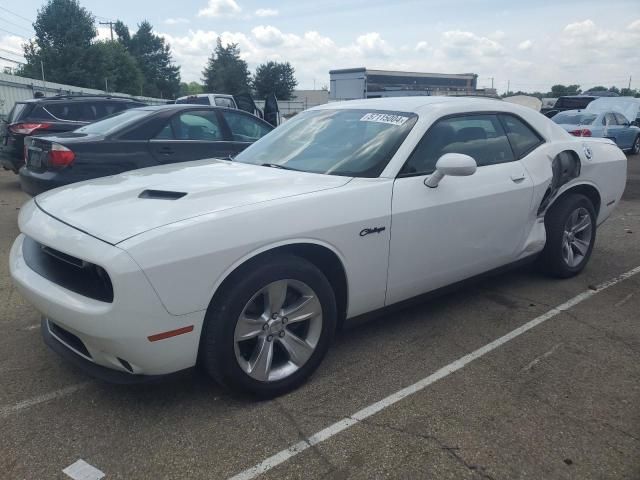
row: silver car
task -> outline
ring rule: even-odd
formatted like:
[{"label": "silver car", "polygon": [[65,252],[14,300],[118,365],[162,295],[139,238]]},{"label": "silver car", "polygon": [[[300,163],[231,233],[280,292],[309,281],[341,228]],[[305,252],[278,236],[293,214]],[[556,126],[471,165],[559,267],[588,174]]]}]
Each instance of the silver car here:
[{"label": "silver car", "polygon": [[635,154],[640,153],[640,128],[631,124],[629,120],[621,113],[611,111],[598,113],[584,110],[568,110],[555,115],[552,120],[573,135],[581,137],[600,137],[609,138],[615,141],[619,148],[628,152]]}]

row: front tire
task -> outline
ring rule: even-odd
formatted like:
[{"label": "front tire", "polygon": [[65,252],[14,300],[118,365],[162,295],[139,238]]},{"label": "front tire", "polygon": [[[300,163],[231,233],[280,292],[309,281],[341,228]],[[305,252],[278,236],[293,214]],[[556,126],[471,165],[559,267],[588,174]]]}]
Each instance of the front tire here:
[{"label": "front tire", "polygon": [[538,260],[539,265],[546,273],[559,278],[568,278],[576,275],[582,271],[588,262],[595,244],[596,232],[596,216],[593,204],[586,196],[579,194],[569,194],[551,207],[545,216],[546,244]]},{"label": "front tire", "polygon": [[267,398],[283,394],[302,384],[317,368],[327,351],[336,328],[337,312],[335,295],[327,279],[317,267],[303,258],[291,255],[278,255],[268,259],[250,263],[233,273],[220,292],[216,294],[206,314],[200,350],[201,362],[209,374],[219,383],[231,389]]}]

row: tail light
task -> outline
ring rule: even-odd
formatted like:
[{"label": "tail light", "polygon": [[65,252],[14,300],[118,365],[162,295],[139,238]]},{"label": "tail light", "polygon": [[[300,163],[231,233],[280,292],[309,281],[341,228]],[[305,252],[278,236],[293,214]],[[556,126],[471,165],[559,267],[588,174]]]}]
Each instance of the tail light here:
[{"label": "tail light", "polygon": [[586,128],[581,128],[583,129],[578,129],[570,131],[569,132],[571,135],[579,137],[591,137],[592,135],[592,131]]},{"label": "tail light", "polygon": [[9,126],[9,130],[13,133],[19,134],[30,135],[37,130],[45,130],[51,127],[51,124],[47,123],[17,123]]},{"label": "tail light", "polygon": [[68,166],[74,162],[75,156],[74,152],[68,148],[63,145],[55,143],[52,143],[48,155],[48,162],[49,166],[59,168]]}]

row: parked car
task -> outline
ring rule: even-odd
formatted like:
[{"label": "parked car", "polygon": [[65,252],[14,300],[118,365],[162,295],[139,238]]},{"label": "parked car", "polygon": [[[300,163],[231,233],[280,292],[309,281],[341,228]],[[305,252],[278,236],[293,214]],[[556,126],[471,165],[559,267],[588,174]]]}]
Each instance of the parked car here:
[{"label": "parked car", "polygon": [[572,137],[552,121],[526,107],[493,100],[434,96],[373,99],[327,104],[302,112],[239,154],[233,161],[211,160],[149,168],[71,186],[35,197],[20,209],[20,233],[10,252],[10,271],[18,290],[45,315],[41,329],[47,345],[96,375],[119,381],[135,381],[192,367],[198,361],[221,384],[262,396],[279,395],[301,384],[320,365],[339,322],[493,270],[533,259],[552,276],[566,278],[580,273],[591,257],[598,226],[608,218],[622,197],[627,177],[627,157],[611,140]]},{"label": "parked car", "polygon": [[20,181],[23,190],[33,196],[47,190],[79,181],[101,177],[139,168],[215,157],[224,158],[235,155],[259,138],[270,132],[274,127],[260,119],[241,111],[224,108],[192,105],[162,105],[128,110],[68,133],[28,138],[26,146],[26,165],[20,171]]},{"label": "parked car", "polygon": [[144,106],[145,104],[136,100],[125,97],[86,95],[44,97],[16,102],[9,114],[7,121],[0,124],[0,161],[5,170],[13,170],[16,174],[24,163],[24,137],[31,136],[71,131],[117,112],[132,108]]},{"label": "parked car", "polygon": [[558,124],[571,134],[578,137],[598,137],[611,138],[617,145],[621,149],[637,155],[640,151],[640,128],[636,126],[631,125],[629,121],[623,114],[611,111],[598,113],[594,113],[584,110],[569,110],[555,115],[552,120]]},{"label": "parked car", "polygon": [[175,100],[175,104],[190,104],[214,106],[224,107],[237,109],[238,108],[233,95],[204,93],[202,94],[197,94],[180,97]]},{"label": "parked car", "polygon": [[619,97],[617,98],[600,98],[589,104],[586,109],[588,112],[595,113],[599,113],[609,111],[614,111],[623,114],[630,123],[635,126],[640,127],[640,98],[628,97]]},{"label": "parked car", "polygon": [[232,95],[209,93],[204,93],[180,97],[174,102],[177,104],[190,104],[218,106],[243,110],[266,121],[275,127],[280,124],[280,119],[278,103],[274,94],[269,95],[265,100],[264,105],[264,110],[259,108],[254,101],[250,94],[246,93],[233,96]]},{"label": "parked car", "polygon": [[540,112],[549,118],[552,118],[557,113],[568,110],[583,109],[598,97],[591,95],[574,95],[570,96],[562,96],[557,99],[553,107],[542,108]]}]

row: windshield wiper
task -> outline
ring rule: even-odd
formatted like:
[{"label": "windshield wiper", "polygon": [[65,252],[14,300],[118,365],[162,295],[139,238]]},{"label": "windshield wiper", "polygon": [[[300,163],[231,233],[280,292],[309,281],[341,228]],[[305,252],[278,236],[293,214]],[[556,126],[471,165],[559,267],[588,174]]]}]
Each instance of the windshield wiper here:
[{"label": "windshield wiper", "polygon": [[263,163],[260,165],[266,167],[275,168],[288,170],[297,171],[301,171],[299,170],[294,168],[279,164],[273,163]]}]

